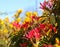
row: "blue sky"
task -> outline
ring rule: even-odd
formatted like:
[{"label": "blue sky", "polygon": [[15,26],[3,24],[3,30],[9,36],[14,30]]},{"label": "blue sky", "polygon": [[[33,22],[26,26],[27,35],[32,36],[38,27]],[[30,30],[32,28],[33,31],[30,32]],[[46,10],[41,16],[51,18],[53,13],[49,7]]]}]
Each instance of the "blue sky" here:
[{"label": "blue sky", "polygon": [[[24,13],[27,11],[36,11],[36,7],[38,9],[38,13],[41,14],[41,9],[40,11],[39,6],[40,2],[43,2],[43,0],[37,0],[37,4],[36,5],[36,0],[0,0],[0,13],[3,12],[9,13],[8,14],[8,18],[9,16],[11,20],[11,18],[16,11],[16,10],[21,9],[23,9],[23,13],[20,15],[24,16]],[[0,18],[4,19],[4,17],[6,17],[5,13],[4,15],[0,15]]]}]

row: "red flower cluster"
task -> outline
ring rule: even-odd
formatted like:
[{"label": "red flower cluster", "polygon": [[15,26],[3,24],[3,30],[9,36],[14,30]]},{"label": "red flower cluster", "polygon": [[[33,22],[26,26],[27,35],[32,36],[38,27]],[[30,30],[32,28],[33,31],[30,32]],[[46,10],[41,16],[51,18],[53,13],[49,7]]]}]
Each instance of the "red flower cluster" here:
[{"label": "red flower cluster", "polygon": [[27,38],[31,39],[35,37],[37,39],[39,39],[42,33],[40,32],[44,31],[46,32],[49,31],[45,28],[48,27],[48,29],[52,29],[50,30],[56,32],[56,28],[52,25],[48,24],[50,25],[44,24],[40,24],[40,25],[37,29],[37,27],[28,32],[26,35]]},{"label": "red flower cluster", "polygon": [[45,31],[46,32],[47,31],[46,27],[48,27],[48,29],[50,29],[54,31],[55,33],[56,31],[56,27],[52,26],[54,25],[48,24],[40,24],[40,29]]},{"label": "red flower cluster", "polygon": [[40,37],[40,32],[39,34],[40,30],[37,28],[34,29],[28,32],[28,34],[26,34],[26,37],[30,39],[34,38],[35,37],[37,39],[41,38]]}]

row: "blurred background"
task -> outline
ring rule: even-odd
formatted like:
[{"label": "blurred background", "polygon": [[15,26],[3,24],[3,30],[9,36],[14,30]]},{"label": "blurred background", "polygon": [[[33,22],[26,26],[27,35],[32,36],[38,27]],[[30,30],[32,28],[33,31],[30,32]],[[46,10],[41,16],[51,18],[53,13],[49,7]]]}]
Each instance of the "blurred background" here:
[{"label": "blurred background", "polygon": [[40,15],[41,15],[42,12],[40,8],[39,9],[40,5],[40,2],[43,2],[43,0],[0,0],[0,18],[4,19],[7,15],[11,20],[13,20],[12,17],[16,12],[18,9],[22,9],[23,11],[20,17],[24,17],[25,13],[25,12],[30,11],[35,12],[33,11],[37,11],[39,16]]}]

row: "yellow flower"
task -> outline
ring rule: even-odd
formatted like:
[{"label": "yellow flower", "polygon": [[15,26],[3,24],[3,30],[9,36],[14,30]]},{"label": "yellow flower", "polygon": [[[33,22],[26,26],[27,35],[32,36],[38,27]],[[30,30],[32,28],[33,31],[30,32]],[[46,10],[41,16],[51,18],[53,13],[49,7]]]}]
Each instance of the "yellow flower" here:
[{"label": "yellow flower", "polygon": [[56,44],[53,46],[58,47],[60,47],[60,45]]},{"label": "yellow flower", "polygon": [[21,21],[21,18],[17,18],[16,21],[19,22]]},{"label": "yellow flower", "polygon": [[33,12],[33,15],[36,16],[39,14],[37,12]]},{"label": "yellow flower", "polygon": [[1,24],[4,24],[4,21],[2,21]]},{"label": "yellow flower", "polygon": [[9,22],[9,20],[8,15],[4,20],[7,22]]},{"label": "yellow flower", "polygon": [[22,13],[22,9],[20,9],[16,11],[18,12],[16,13],[20,13],[18,14]]},{"label": "yellow flower", "polygon": [[30,13],[26,12],[26,16],[29,16],[29,14]]},{"label": "yellow flower", "polygon": [[14,26],[11,24],[9,24],[9,27],[12,28]]},{"label": "yellow flower", "polygon": [[27,22],[31,22],[31,18],[27,17],[26,17],[24,21]]},{"label": "yellow flower", "polygon": [[57,44],[59,44],[59,38],[55,38],[56,45]]},{"label": "yellow flower", "polygon": [[26,12],[26,16],[28,17],[32,16],[32,12]]},{"label": "yellow flower", "polygon": [[4,24],[4,22],[5,21],[1,20],[0,24]]},{"label": "yellow flower", "polygon": [[16,14],[13,16],[17,17],[22,13],[22,9],[18,9],[20,10],[17,10]]},{"label": "yellow flower", "polygon": [[4,31],[4,34],[7,34],[8,32],[8,30],[6,28]]}]

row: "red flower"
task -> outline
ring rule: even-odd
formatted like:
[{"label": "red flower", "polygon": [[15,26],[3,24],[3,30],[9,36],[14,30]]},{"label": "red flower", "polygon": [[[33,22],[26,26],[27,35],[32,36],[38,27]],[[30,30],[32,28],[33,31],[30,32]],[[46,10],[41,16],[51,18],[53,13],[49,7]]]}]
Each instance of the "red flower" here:
[{"label": "red flower", "polygon": [[19,23],[15,22],[13,22],[13,26],[17,27],[15,28],[20,28],[21,27]]},{"label": "red flower", "polygon": [[53,47],[53,45],[49,44],[48,47]]},{"label": "red flower", "polygon": [[45,44],[41,47],[49,47],[47,46],[49,45]]},{"label": "red flower", "polygon": [[36,18],[34,17],[36,16],[31,16],[32,19]]},{"label": "red flower", "polygon": [[32,39],[34,35],[34,30],[30,30],[32,31],[28,32],[28,34],[26,34],[26,37],[30,39]]},{"label": "red flower", "polygon": [[40,37],[40,33],[38,33],[34,32],[34,35],[36,39],[39,39]]},{"label": "red flower", "polygon": [[40,28],[35,28],[35,30],[38,34],[40,32]]},{"label": "red flower", "polygon": [[36,39],[39,39],[40,37],[40,29],[39,28],[35,28],[35,30],[34,35]]},{"label": "red flower", "polygon": [[56,27],[52,26],[54,25],[49,25],[49,28],[53,30],[55,33],[56,31]]},{"label": "red flower", "polygon": [[55,0],[50,0],[48,1],[53,2]]},{"label": "red flower", "polygon": [[55,33],[57,29],[54,27],[53,29]]},{"label": "red flower", "polygon": [[30,23],[26,22],[24,24],[23,23],[21,27],[25,29],[27,29],[29,24]]},{"label": "red flower", "polygon": [[49,28],[52,29],[53,29],[53,25],[49,25]]},{"label": "red flower", "polygon": [[45,24],[40,24],[40,29],[44,29],[45,28]]},{"label": "red flower", "polygon": [[34,29],[27,33],[29,34],[26,34],[26,37],[30,39],[34,38],[35,36],[35,39],[39,39],[40,37],[39,29],[37,28]]},{"label": "red flower", "polygon": [[49,44],[47,44],[49,45],[45,44],[41,47],[55,47],[53,45]]},{"label": "red flower", "polygon": [[27,44],[25,43],[21,44],[18,44],[22,47],[27,47]]}]

